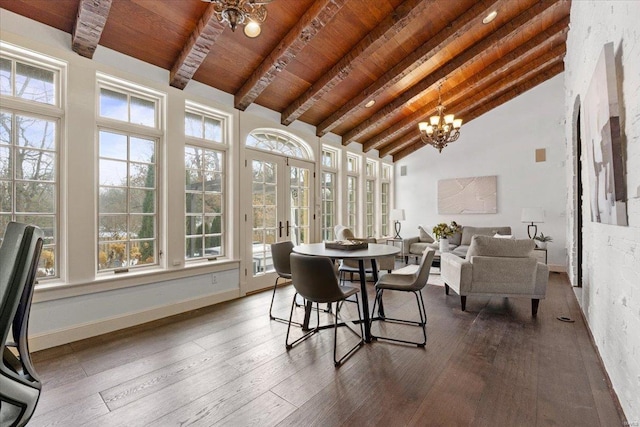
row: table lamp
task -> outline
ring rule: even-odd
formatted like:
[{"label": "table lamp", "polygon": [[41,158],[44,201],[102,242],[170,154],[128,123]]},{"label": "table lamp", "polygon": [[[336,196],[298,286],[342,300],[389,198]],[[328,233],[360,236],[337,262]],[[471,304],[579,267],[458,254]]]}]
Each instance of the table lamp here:
[{"label": "table lamp", "polygon": [[[544,223],[544,210],[541,208],[522,208],[521,217],[521,222],[526,223],[530,223],[527,228],[528,235],[530,239],[534,239],[537,234],[537,227],[535,223]],[[533,229],[533,235],[531,234]]]},{"label": "table lamp", "polygon": [[401,227],[400,221],[404,221],[405,219],[405,214],[404,209],[392,209],[390,215],[390,220],[395,221],[394,226],[395,224],[395,230],[396,234],[394,238],[397,239],[401,239],[400,233]]}]

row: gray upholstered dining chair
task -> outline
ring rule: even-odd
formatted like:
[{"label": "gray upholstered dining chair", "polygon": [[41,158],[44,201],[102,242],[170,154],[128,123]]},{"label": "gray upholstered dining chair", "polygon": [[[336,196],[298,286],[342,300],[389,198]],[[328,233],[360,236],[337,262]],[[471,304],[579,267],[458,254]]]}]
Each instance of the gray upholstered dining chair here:
[{"label": "gray upholstered dining chair", "polygon": [[[41,393],[41,383],[31,362],[27,339],[29,314],[39,259],[42,247],[44,234],[40,228],[14,222],[9,222],[0,249],[0,330],[2,334],[0,342],[0,352],[2,359],[0,366],[0,426],[25,426],[34,412]],[[10,330],[12,341],[9,341]],[[13,351],[7,347],[14,347]]]},{"label": "gray upholstered dining chair", "polygon": [[[290,321],[288,319],[277,317],[272,314],[273,305],[277,289],[281,278],[287,281],[292,279],[290,260],[290,255],[292,252],[294,246],[291,241],[284,241],[271,244],[271,252],[274,268],[277,274],[277,275],[274,285],[269,311],[270,319],[286,323]],[[295,322],[291,322],[297,325],[301,327],[301,323]]]},{"label": "gray upholstered dining chair", "polygon": [[[391,273],[381,276],[375,286],[376,292],[376,296],[372,312],[372,322],[375,315],[376,308],[378,308],[378,319],[387,322],[393,322],[422,327],[423,336],[423,340],[418,342],[389,337],[377,336],[372,333],[372,338],[377,339],[417,345],[419,347],[424,347],[427,341],[426,330],[427,317],[423,297],[421,292],[427,283],[432,262],[436,251],[432,249],[424,251],[418,269],[412,274],[407,274]],[[382,301],[384,290],[394,291],[409,292],[414,294],[416,299],[420,320],[418,321],[391,318],[386,316],[381,309],[383,305]]]},{"label": "gray upholstered dining chair", "polygon": [[[362,318],[358,297],[359,289],[351,286],[341,286],[335,272],[333,262],[328,257],[313,256],[291,253],[291,267],[293,284],[296,290],[296,294],[300,294],[306,300],[311,303],[321,304],[326,303],[330,304],[336,303],[333,328],[334,328],[333,353],[334,365],[339,366],[364,344]],[[358,323],[360,327],[360,335],[347,323],[343,324],[359,338],[358,342],[341,357],[337,358],[337,338],[338,320],[342,303],[351,296],[355,296],[358,313]],[[285,341],[287,350],[306,339],[320,330],[319,317],[319,309],[318,311],[316,327],[290,343],[289,339],[291,321],[288,327]],[[291,307],[290,321],[293,315],[296,295],[294,295]]]}]

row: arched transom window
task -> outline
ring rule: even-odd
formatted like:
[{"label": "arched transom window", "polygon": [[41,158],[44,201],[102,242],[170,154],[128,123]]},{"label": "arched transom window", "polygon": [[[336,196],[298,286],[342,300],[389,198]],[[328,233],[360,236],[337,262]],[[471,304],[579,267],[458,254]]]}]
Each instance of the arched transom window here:
[{"label": "arched transom window", "polygon": [[308,144],[299,138],[291,134],[273,129],[254,129],[248,136],[246,142],[246,146],[261,150],[283,155],[288,157],[309,160],[313,160],[313,156],[311,148]]}]

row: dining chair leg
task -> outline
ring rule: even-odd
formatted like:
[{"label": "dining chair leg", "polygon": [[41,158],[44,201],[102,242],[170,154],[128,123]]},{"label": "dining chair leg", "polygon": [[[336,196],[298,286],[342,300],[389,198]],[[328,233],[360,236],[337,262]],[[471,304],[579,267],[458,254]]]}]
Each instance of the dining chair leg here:
[{"label": "dining chair leg", "polygon": [[375,312],[376,314],[376,308],[378,309],[378,313],[377,317],[382,320],[384,320],[384,312],[381,312],[380,307],[381,305],[383,289],[376,289],[376,294],[374,299],[374,303],[371,314],[370,325],[374,319],[372,318],[376,317]]},{"label": "dining chair leg", "polygon": [[319,328],[320,324],[319,309],[318,304],[316,304],[317,322],[316,327],[310,330],[294,341],[289,344],[289,339],[291,324],[295,323],[291,321],[293,313],[295,306],[295,301],[297,294],[296,292],[293,297],[288,325],[285,341],[287,351],[297,344],[306,339],[320,330]]},{"label": "dining chair leg", "polygon": [[[271,300],[269,311],[270,320],[273,320],[284,323],[292,323],[296,325],[298,326],[302,326],[302,323],[296,322],[291,322],[291,318],[288,320],[284,318],[280,318],[275,316],[272,314],[272,310],[276,293],[276,291],[278,287],[278,282],[281,277],[277,276],[275,282]],[[294,297],[294,302],[296,306],[300,305],[295,302],[295,298]]]},{"label": "dining chair leg", "polygon": [[[336,303],[336,314],[334,320],[334,341],[333,352],[334,366],[338,367],[347,359],[357,351],[364,343],[364,331],[362,323],[362,317],[358,298],[356,293],[356,304],[358,308],[358,323],[360,327],[360,334],[358,343],[349,350],[339,359],[337,359],[337,340],[338,320],[342,301]],[[348,329],[355,334],[355,331],[347,324]]]},{"label": "dining chair leg", "polygon": [[376,305],[378,306],[379,321],[380,320],[387,322],[404,324],[414,326],[418,326],[422,328],[423,338],[422,342],[411,341],[388,337],[372,335],[372,339],[389,341],[415,345],[419,347],[425,347],[427,339],[426,330],[426,311],[423,298],[420,291],[410,291],[414,294],[417,303],[420,321],[416,321],[386,317],[380,314],[380,306],[382,302],[383,289],[376,289],[376,296],[372,313],[372,318],[370,321],[370,329],[373,321],[373,313],[375,313]]}]

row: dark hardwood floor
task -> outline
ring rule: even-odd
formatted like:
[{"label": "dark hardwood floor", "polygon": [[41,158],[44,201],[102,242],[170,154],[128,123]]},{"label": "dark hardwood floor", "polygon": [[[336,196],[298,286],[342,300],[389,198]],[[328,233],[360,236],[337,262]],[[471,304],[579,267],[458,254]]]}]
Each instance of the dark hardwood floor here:
[{"label": "dark hardwood floor", "polygon": [[[565,275],[551,273],[547,299],[541,302],[537,319],[530,316],[530,299],[468,298],[466,312],[461,312],[457,294],[446,296],[443,287],[429,284],[423,291],[428,316],[426,349],[376,342],[364,346],[339,369],[332,364],[332,330],[325,330],[287,352],[284,345],[286,325],[268,319],[270,291],[94,338],[35,353],[33,359],[44,384],[42,396],[30,426],[167,426],[176,425],[225,426],[375,425],[386,426],[467,425],[490,426],[621,426],[625,420],[619,411]],[[418,316],[413,295],[389,292],[384,296],[387,314]],[[281,316],[287,317],[293,287],[280,288],[275,307]],[[418,339],[420,331],[409,326],[373,325],[390,333]],[[342,351],[354,342],[354,336],[341,327],[338,336]],[[570,316],[575,323],[560,322],[557,316]],[[346,311],[355,314],[354,304],[347,304]],[[437,283],[439,276],[432,276],[428,283]]]}]

